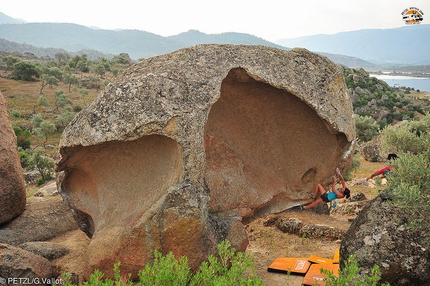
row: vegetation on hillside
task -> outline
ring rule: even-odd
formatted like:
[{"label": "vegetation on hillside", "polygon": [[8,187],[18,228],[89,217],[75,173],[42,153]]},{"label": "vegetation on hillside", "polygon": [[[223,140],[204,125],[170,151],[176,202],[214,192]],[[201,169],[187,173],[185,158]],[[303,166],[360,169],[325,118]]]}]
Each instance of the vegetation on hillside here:
[{"label": "vegetation on hillside", "polygon": [[362,69],[344,68],[345,81],[350,92],[353,104],[356,121],[357,138],[360,144],[369,141],[381,132],[386,127],[397,123],[404,120],[416,120],[422,117],[428,112],[430,112],[430,100],[423,95],[420,91],[409,87],[391,87],[383,81],[369,76],[369,73]]},{"label": "vegetation on hillside", "polygon": [[383,148],[390,152],[396,152],[399,158],[392,162],[395,170],[388,176],[388,188],[393,204],[403,210],[404,214],[408,218],[410,226],[420,230],[430,239],[430,225],[427,220],[430,215],[430,114],[428,114],[420,120],[410,121],[397,127],[389,126],[381,132]]},{"label": "vegetation on hillside", "polygon": [[46,64],[38,61],[29,61],[13,56],[5,56],[1,60],[4,73],[0,79],[3,93],[7,101],[11,120],[17,139],[22,166],[25,171],[37,170],[41,176],[36,180],[36,184],[40,185],[53,177],[54,158],[57,154],[56,147],[62,132],[67,124],[86,106],[95,98],[101,87],[105,85],[131,64],[130,58],[125,54],[118,55],[111,60],[100,58],[95,61],[89,60],[86,55],[72,57],[66,53],[56,55],[55,59]]}]

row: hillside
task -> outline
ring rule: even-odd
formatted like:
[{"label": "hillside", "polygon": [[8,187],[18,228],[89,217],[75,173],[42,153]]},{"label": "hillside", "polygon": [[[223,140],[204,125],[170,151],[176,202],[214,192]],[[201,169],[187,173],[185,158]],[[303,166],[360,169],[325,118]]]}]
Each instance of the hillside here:
[{"label": "hillside", "polygon": [[0,13],[0,24],[15,24],[24,23],[24,21],[20,20],[10,17],[5,14],[1,12]]},{"label": "hillside", "polygon": [[391,29],[368,29],[348,32],[344,32],[331,35],[318,35],[302,37],[291,39],[282,39],[276,42],[287,47],[303,47],[315,52],[324,53],[341,54],[359,58],[377,64],[396,64],[419,65],[426,65],[430,64],[430,25],[421,25],[423,24]]},{"label": "hillside", "polygon": [[37,47],[27,44],[21,44],[0,38],[0,57],[9,56],[14,56],[22,58],[22,59],[32,61],[44,63],[55,57],[56,54],[61,53],[67,53],[72,56],[86,54],[89,60],[95,60],[101,57],[105,58],[110,59],[115,56],[111,54],[102,53],[98,51],[94,50],[82,50],[75,52],[69,52],[64,49],[54,48],[45,48]]},{"label": "hillside", "polygon": [[208,43],[225,44],[223,43],[238,44],[246,44],[272,46],[284,49],[287,49],[281,46],[247,34],[237,33],[225,33],[213,35],[209,35],[196,31],[191,31],[174,36],[168,37],[164,37],[148,32],[137,30],[122,30],[118,31],[97,29],[92,29],[81,25],[64,23],[28,23],[26,24],[4,24],[0,25],[0,37],[9,41],[20,43],[25,43],[33,46],[47,48],[51,47],[74,52],[85,49],[96,50],[103,53],[112,54],[128,53],[132,59],[136,60],[140,58],[145,58],[171,52],[181,48],[188,47],[197,44]]}]

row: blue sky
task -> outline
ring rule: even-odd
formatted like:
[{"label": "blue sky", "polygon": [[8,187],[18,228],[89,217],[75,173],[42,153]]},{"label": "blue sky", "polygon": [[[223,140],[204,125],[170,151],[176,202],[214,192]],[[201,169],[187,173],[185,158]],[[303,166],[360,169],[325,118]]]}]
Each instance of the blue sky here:
[{"label": "blue sky", "polygon": [[209,1],[193,0],[171,1],[164,0],[152,1],[123,0],[119,1],[79,0],[68,1],[48,0],[22,0],[4,1],[0,2],[0,11],[11,17],[25,20],[29,22],[65,22],[106,29],[136,29],[150,32],[164,36],[174,35],[193,29],[206,33],[239,32],[246,33],[274,42],[280,39],[319,34],[332,34],[345,31],[374,28],[392,28],[405,26],[401,14],[404,9],[411,7],[418,7],[424,14],[423,24],[430,24],[430,0],[416,0],[412,1],[402,0],[302,0],[298,1],[282,0],[267,0],[263,1],[247,0],[225,0]]}]

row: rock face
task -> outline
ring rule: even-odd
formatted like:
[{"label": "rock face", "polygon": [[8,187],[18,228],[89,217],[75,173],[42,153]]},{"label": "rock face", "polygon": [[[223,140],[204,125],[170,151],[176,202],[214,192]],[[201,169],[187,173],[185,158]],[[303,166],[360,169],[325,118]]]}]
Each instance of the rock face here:
[{"label": "rock face", "polygon": [[345,261],[351,254],[355,254],[363,273],[369,273],[371,268],[375,265],[378,265],[381,271],[381,282],[388,282],[392,285],[430,285],[430,247],[428,234],[408,228],[408,217],[403,216],[401,210],[395,208],[386,201],[382,201],[379,196],[366,205],[354,221],[342,240],[340,251],[341,255],[341,261]]},{"label": "rock face", "polygon": [[0,224],[7,222],[19,215],[24,211],[26,200],[26,191],[23,174],[17,148],[16,137],[11,125],[10,119],[8,114],[5,100],[2,94],[0,92],[0,176]]},{"label": "rock face", "polygon": [[317,182],[328,183],[336,167],[346,168],[350,163],[355,137],[355,128],[351,101],[344,82],[342,69],[327,59],[303,49],[287,51],[262,46],[200,45],[142,61],[128,69],[104,90],[94,102],[80,113],[64,131],[60,144],[61,158],[57,164],[59,191],[74,211],[79,227],[92,238],[88,251],[88,270],[96,268],[110,272],[115,262],[121,261],[122,271],[135,273],[151,260],[155,247],[165,253],[172,251],[176,256],[187,255],[193,269],[214,250],[221,240],[229,239],[237,250],[244,250],[248,243],[243,223],[265,214],[277,212],[309,200],[309,194]]}]

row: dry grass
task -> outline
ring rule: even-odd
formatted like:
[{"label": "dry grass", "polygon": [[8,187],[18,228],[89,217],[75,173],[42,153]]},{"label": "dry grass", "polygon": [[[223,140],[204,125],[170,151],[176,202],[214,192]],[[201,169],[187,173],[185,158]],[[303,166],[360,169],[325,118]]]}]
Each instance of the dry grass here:
[{"label": "dry grass", "polygon": [[[72,85],[70,94],[68,90],[68,86],[61,81],[58,86],[51,87],[45,86],[43,90],[43,95],[48,99],[49,106],[38,106],[37,101],[40,95],[41,81],[25,81],[0,78],[0,90],[5,98],[8,108],[9,113],[14,110],[20,111],[21,118],[15,118],[11,116],[11,120],[13,125],[19,126],[24,129],[31,129],[31,118],[34,113],[40,113],[45,120],[54,122],[58,115],[65,111],[61,109],[56,113],[52,113],[52,110],[55,109],[55,91],[62,90],[73,103],[73,106],[81,106],[82,108],[86,106],[85,101],[88,105],[96,98],[100,91],[95,89],[89,89],[87,95],[83,98],[79,91],[79,87]],[[58,146],[62,129],[58,132],[50,136],[46,145]],[[36,135],[32,135],[31,140],[32,144],[31,149],[43,145],[44,139],[39,139]],[[48,154],[55,156],[57,151],[56,147],[45,150]]]}]

